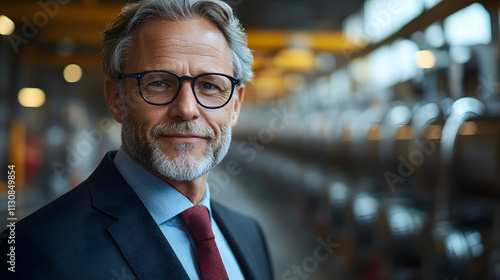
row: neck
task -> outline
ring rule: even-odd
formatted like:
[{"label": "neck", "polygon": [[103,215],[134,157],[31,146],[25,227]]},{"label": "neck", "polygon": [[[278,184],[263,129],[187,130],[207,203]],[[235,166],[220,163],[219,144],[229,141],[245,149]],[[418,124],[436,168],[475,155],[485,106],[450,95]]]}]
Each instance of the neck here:
[{"label": "neck", "polygon": [[194,205],[198,205],[201,201],[203,197],[205,191],[207,178],[208,176],[208,172],[201,176],[191,181],[177,181],[164,176],[147,166],[141,165],[145,168],[152,173],[164,181],[168,183],[190,200]]},{"label": "neck", "polygon": [[208,172],[192,181],[177,181],[164,176],[159,173],[148,166],[137,160],[129,154],[126,148],[125,150],[134,161],[150,172],[164,181],[168,183],[176,189],[191,201],[194,205],[198,205],[201,201],[203,197],[205,191],[207,178],[208,176]]},{"label": "neck", "polygon": [[192,181],[176,181],[166,177],[159,175],[160,178],[165,181],[171,185],[191,201],[194,205],[198,205],[201,201],[203,197],[206,188],[206,184],[208,172],[200,177]]}]

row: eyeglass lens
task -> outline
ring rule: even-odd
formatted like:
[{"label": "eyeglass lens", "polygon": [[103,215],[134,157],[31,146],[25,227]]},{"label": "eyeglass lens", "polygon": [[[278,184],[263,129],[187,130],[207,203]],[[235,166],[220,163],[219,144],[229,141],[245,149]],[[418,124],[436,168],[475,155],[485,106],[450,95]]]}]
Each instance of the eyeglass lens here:
[{"label": "eyeglass lens", "polygon": [[[205,106],[214,107],[224,105],[230,97],[233,88],[231,80],[226,76],[215,74],[207,74],[196,77],[193,83],[192,88],[199,102]],[[152,103],[159,104],[163,104],[171,102],[175,97],[181,86],[179,78],[172,74],[164,72],[150,72],[141,77],[141,92],[145,99]]]}]

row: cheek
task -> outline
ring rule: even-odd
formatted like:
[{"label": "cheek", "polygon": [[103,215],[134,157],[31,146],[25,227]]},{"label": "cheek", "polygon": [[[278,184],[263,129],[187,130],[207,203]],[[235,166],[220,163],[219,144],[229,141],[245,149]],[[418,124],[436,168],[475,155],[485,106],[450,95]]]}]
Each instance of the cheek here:
[{"label": "cheek", "polygon": [[155,108],[150,108],[151,106],[138,106],[134,109],[129,107],[129,116],[132,122],[135,124],[142,139],[150,141],[151,139],[151,131],[156,125],[161,124],[162,116],[161,112]]},{"label": "cheek", "polygon": [[[207,119],[207,121],[210,126],[214,131],[218,140],[220,140],[221,139],[222,129],[229,124],[231,124],[232,120],[231,122],[232,111],[226,111],[222,112],[216,112],[219,114],[213,114],[210,119]],[[229,107],[230,110],[233,107]]]},{"label": "cheek", "polygon": [[133,112],[139,110],[143,107],[145,102],[142,97],[136,86],[132,87],[130,81],[126,81],[128,82],[125,87],[126,88],[125,92],[121,97],[122,106],[128,108],[129,112]]}]

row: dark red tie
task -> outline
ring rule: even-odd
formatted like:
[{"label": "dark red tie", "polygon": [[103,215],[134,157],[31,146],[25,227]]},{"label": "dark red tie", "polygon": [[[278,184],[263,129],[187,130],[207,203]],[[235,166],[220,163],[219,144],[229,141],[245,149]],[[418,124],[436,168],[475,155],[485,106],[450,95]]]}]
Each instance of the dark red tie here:
[{"label": "dark red tie", "polygon": [[213,233],[211,227],[210,217],[207,208],[203,206],[194,206],[179,214],[179,215],[191,232],[197,242],[198,259],[203,280],[227,280],[229,279],[215,242]]}]

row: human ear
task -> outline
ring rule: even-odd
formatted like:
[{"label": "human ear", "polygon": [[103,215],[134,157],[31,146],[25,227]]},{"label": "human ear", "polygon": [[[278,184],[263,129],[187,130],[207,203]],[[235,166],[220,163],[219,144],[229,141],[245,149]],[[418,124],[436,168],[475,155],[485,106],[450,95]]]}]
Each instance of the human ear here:
[{"label": "human ear", "polygon": [[104,94],[108,108],[110,112],[113,117],[117,122],[122,123],[123,116],[122,113],[122,103],[120,99],[118,87],[118,81],[117,79],[106,76],[104,88]]},{"label": "human ear", "polygon": [[244,96],[245,91],[245,87],[243,86],[239,86],[236,88],[236,92],[234,97],[235,99],[234,108],[232,114],[233,114],[232,123],[233,128],[237,122],[240,111]]}]

